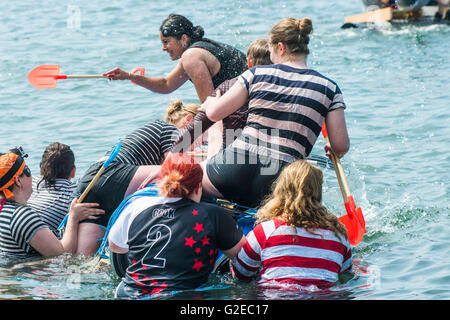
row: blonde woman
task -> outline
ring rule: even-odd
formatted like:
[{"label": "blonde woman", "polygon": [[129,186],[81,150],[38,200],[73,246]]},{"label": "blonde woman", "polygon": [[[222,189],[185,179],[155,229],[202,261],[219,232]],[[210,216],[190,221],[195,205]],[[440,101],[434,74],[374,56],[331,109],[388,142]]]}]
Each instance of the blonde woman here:
[{"label": "blonde woman", "polygon": [[257,213],[257,225],[247,236],[247,242],[232,263],[232,273],[237,279],[248,280],[259,274],[258,285],[276,285],[282,283],[295,284],[303,286],[309,286],[313,285],[321,289],[329,288],[337,281],[339,273],[352,270],[352,254],[345,227],[339,222],[337,217],[332,214],[321,204],[322,198],[322,172],[318,168],[304,160],[300,160],[286,166],[273,186],[273,194],[266,199],[261,208]]},{"label": "blonde woman", "polygon": [[[85,198],[85,202],[95,202],[100,204],[100,208],[105,210],[105,215],[96,220],[85,220],[81,222],[79,230],[78,254],[93,255],[99,247],[97,240],[104,236],[105,229],[112,214],[122,201],[125,198],[136,191],[145,178],[155,172],[155,165],[159,165],[164,161],[179,133],[178,129],[183,127],[196,113],[200,106],[197,105],[184,105],[182,101],[177,100],[170,104],[167,111],[166,122],[161,120],[152,121],[134,131],[121,140],[122,147],[115,159],[107,168]],[[80,181],[73,195],[78,198],[92,180],[109,155],[109,151],[106,156],[91,165]]]}]

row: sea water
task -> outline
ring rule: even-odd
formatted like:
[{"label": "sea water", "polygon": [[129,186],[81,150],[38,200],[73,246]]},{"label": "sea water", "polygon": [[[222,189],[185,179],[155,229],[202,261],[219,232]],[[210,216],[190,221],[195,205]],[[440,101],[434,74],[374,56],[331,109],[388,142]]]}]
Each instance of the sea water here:
[{"label": "sea water", "polygon": [[[345,113],[352,147],[342,160],[353,197],[365,215],[367,232],[361,244],[353,248],[355,273],[341,279],[332,290],[325,292],[306,289],[295,291],[260,291],[251,283],[235,283],[228,275],[214,276],[202,289],[172,295],[165,298],[215,299],[450,299],[449,183],[450,179],[450,76],[450,25],[392,27],[385,25],[372,25],[367,28],[341,29],[345,17],[360,13],[363,9],[357,1],[295,1],[291,0],[179,1],[45,1],[2,1],[0,16],[0,152],[21,144],[29,155],[27,161],[34,175],[39,174],[39,161],[46,146],[55,140],[70,145],[75,152],[78,179],[92,162],[101,157],[129,132],[151,120],[162,119],[169,102],[179,98],[187,103],[198,102],[194,87],[188,82],[175,92],[166,95],[153,93],[128,81],[86,80],[59,80],[55,89],[38,90],[27,82],[27,73],[40,64],[60,64],[60,74],[100,74],[118,66],[126,70],[144,66],[147,75],[164,76],[177,64],[161,48],[158,33],[160,23],[171,13],[182,14],[204,28],[206,37],[233,45],[245,52],[251,41],[265,36],[274,23],[285,17],[311,17],[314,28],[310,43],[309,66],[336,81],[342,90],[347,106]],[[90,258],[64,256],[19,264],[2,259],[0,267],[0,299],[114,299],[114,289],[120,280],[113,275],[109,266],[92,264]],[[324,204],[338,216],[346,214],[334,170],[325,170]],[[323,155],[324,140],[320,137],[313,150],[314,154]]]}]

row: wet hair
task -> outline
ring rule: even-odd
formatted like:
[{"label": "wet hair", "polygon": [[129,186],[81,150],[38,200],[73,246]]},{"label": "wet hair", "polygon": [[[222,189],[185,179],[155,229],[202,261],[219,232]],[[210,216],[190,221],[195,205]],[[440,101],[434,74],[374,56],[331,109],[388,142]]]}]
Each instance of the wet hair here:
[{"label": "wet hair", "polygon": [[253,41],[250,45],[247,50],[246,55],[247,58],[252,60],[254,66],[257,65],[269,65],[273,63],[270,59],[270,54],[269,47],[267,39],[263,38],[259,39],[257,39]]},{"label": "wet hair", "polygon": [[181,100],[176,100],[169,104],[169,106],[167,110],[165,121],[168,123],[175,125],[183,118],[190,114],[194,117],[198,112],[198,110],[200,106],[196,104],[186,104],[185,106]]},{"label": "wet hair", "polygon": [[181,153],[173,153],[163,162],[160,174],[161,180],[159,189],[162,196],[169,197],[180,197],[185,198],[187,197],[198,189],[201,183],[203,176],[203,171],[199,163],[195,161],[194,157]]},{"label": "wet hair", "polygon": [[311,19],[309,18],[298,19],[294,18],[285,18],[276,23],[269,32],[268,37],[269,44],[273,46],[277,45],[280,42],[285,44],[290,54],[296,55],[303,54],[309,54],[309,50],[308,46],[309,40],[309,36],[312,32],[313,28]]},{"label": "wet hair", "polygon": [[330,230],[338,237],[341,235],[347,238],[347,231],[344,225],[340,222],[336,216],[331,213],[321,204],[322,198],[322,191],[323,175],[321,170],[317,167],[311,164],[306,160],[299,160],[285,167],[277,179],[272,186],[272,192],[264,201],[257,213],[257,219],[256,223],[277,218],[281,218],[290,225],[297,227],[302,227],[309,232],[313,233],[314,229],[320,228]]},{"label": "wet hair", "polygon": [[73,151],[70,148],[70,146],[57,142],[54,142],[47,146],[42,156],[40,164],[40,172],[42,177],[37,186],[39,186],[41,182],[45,181],[48,186],[54,186],[56,182],[56,179],[68,179],[70,176],[72,170],[75,166],[75,159]]},{"label": "wet hair", "polygon": [[191,39],[191,43],[202,40],[204,33],[204,29],[200,26],[194,26],[192,22],[184,16],[176,14],[170,14],[162,23],[160,27],[160,31],[164,37],[174,37],[179,41],[184,33]]}]

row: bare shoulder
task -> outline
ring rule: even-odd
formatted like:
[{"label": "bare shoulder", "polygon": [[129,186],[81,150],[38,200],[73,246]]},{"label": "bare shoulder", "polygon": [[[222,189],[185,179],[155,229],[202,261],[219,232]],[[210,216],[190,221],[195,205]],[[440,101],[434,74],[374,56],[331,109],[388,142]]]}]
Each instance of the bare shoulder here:
[{"label": "bare shoulder", "polygon": [[184,66],[188,65],[193,66],[203,63],[209,66],[211,66],[219,62],[215,56],[213,54],[206,50],[201,48],[188,48],[182,55],[181,59]]}]

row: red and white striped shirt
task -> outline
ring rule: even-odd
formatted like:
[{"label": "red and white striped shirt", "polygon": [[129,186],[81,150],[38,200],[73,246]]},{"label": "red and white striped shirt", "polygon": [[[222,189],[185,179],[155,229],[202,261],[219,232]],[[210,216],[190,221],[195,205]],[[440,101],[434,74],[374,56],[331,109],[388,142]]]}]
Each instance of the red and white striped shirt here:
[{"label": "red and white striped shirt", "polygon": [[330,288],[338,279],[338,273],[352,270],[352,255],[349,241],[342,236],[340,240],[331,230],[317,229],[313,231],[315,234],[310,233],[303,228],[289,226],[280,219],[261,222],[247,236],[247,242],[233,261],[231,270],[233,275],[239,279],[248,280],[260,272],[258,283],[260,285],[270,281],[298,284],[304,286],[314,285],[321,289]]}]

